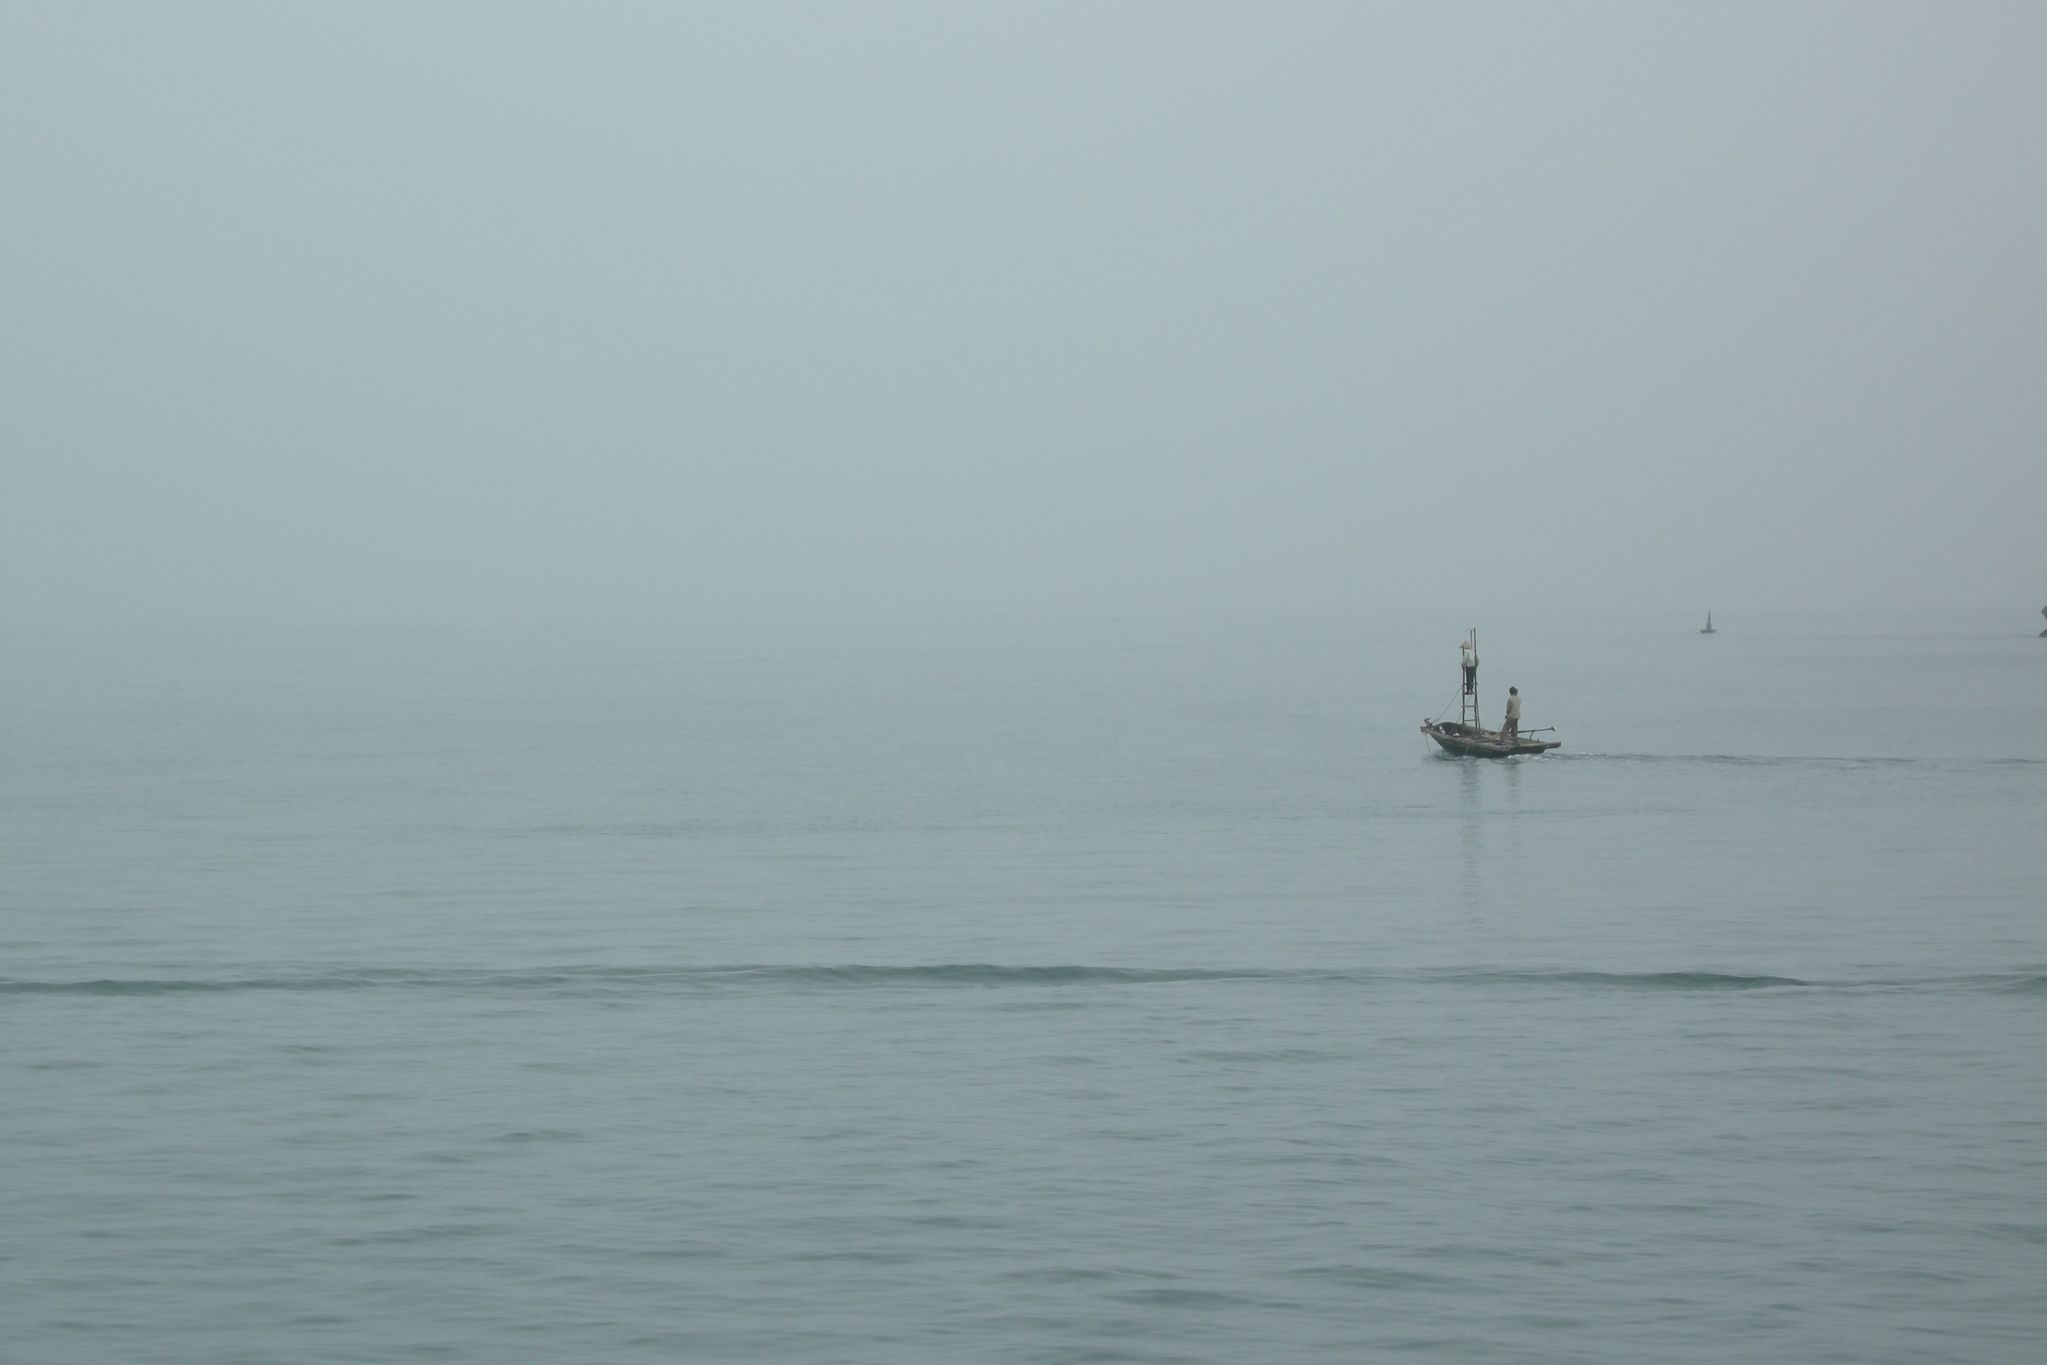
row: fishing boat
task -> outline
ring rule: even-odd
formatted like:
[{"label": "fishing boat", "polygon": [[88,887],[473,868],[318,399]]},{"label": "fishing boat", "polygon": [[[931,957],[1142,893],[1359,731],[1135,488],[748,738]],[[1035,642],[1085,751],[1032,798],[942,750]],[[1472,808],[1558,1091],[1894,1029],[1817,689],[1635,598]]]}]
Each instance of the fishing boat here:
[{"label": "fishing boat", "polygon": [[1499,758],[1538,754],[1561,747],[1561,741],[1533,739],[1529,736],[1539,733],[1553,733],[1553,727],[1545,727],[1545,731],[1519,731],[1513,739],[1506,739],[1499,733],[1458,722],[1426,721],[1420,729],[1447,752],[1462,757]]},{"label": "fishing boat", "polygon": [[1706,622],[1704,628],[1699,632],[1703,635],[1711,635],[1716,633],[1715,629],[1712,623],[1712,616],[1709,608],[1706,618]]},{"label": "fishing boat", "polygon": [[1475,628],[1462,647],[1463,662],[1460,667],[1459,720],[1425,719],[1420,729],[1447,753],[1462,757],[1497,758],[1539,754],[1562,747],[1560,741],[1535,737],[1541,735],[1555,735],[1554,727],[1544,727],[1538,730],[1517,730],[1511,735],[1485,728],[1480,724],[1477,682],[1478,657]]}]

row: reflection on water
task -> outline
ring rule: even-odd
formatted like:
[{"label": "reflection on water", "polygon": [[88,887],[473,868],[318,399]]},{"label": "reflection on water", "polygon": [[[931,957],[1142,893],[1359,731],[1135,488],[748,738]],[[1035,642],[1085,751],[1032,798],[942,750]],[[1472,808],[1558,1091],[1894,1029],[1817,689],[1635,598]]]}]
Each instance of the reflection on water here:
[{"label": "reflection on water", "polygon": [[1462,908],[1477,926],[1483,923],[1485,907],[1518,904],[1516,867],[1527,854],[1523,833],[1524,767],[1531,759],[1500,760],[1457,758],[1457,796],[1458,828],[1454,858]]}]

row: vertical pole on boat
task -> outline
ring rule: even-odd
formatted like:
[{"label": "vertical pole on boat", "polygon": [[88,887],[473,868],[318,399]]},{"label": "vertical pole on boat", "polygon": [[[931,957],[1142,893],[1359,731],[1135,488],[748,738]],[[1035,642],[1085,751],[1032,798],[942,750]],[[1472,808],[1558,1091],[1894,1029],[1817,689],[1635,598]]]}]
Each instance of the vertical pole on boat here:
[{"label": "vertical pole on boat", "polygon": [[1481,728],[1476,684],[1478,659],[1475,628],[1471,628],[1468,638],[1469,657],[1473,663],[1468,675],[1460,677],[1460,721],[1474,729]]}]

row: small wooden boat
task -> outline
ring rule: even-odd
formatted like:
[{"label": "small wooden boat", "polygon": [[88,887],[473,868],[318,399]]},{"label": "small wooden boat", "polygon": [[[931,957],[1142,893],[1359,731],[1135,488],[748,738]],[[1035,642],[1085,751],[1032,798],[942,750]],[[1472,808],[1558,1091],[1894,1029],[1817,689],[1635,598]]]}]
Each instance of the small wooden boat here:
[{"label": "small wooden boat", "polygon": [[1424,721],[1420,730],[1448,753],[1466,757],[1498,758],[1538,754],[1561,747],[1561,741],[1530,738],[1534,734],[1554,733],[1553,727],[1546,727],[1543,731],[1519,731],[1512,740],[1506,739],[1498,732],[1485,730],[1459,722],[1441,721]]},{"label": "small wooden boat", "polygon": [[1554,726],[1532,731],[1517,730],[1511,737],[1500,732],[1483,728],[1479,720],[1476,633],[1474,629],[1461,647],[1459,717],[1457,721],[1425,720],[1419,728],[1446,752],[1463,757],[1500,758],[1539,754],[1562,747],[1556,739],[1539,739],[1532,736],[1554,733]]}]

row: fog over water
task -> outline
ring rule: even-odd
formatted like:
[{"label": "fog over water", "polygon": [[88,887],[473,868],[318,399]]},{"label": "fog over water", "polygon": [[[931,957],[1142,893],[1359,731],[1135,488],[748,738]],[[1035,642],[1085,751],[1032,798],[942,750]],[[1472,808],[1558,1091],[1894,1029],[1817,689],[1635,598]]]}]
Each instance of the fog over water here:
[{"label": "fog over water", "polygon": [[[0,0],[0,1157],[0,1352],[10,1365],[1105,1362],[2036,1365],[2047,1330],[2047,886],[2037,836],[2047,801],[2047,457],[2047,6],[1832,4],[46,3]],[[1459,711],[1458,640],[1481,630],[1480,719],[1498,725],[1510,685],[1555,753],[1497,762],[1441,756],[1417,725]]]},{"label": "fog over water", "polygon": [[1223,611],[1439,605],[1454,628],[1499,609],[2007,608],[2018,629],[2047,601],[2047,387],[2047,87],[2037,77],[2047,11],[2024,5],[946,5],[66,4],[0,9],[0,626],[635,623],[708,616]]}]

